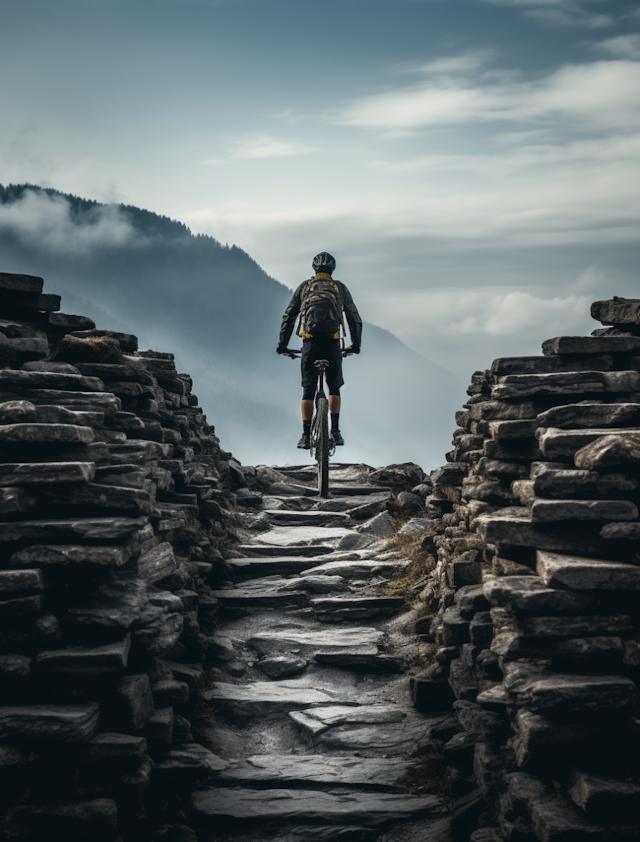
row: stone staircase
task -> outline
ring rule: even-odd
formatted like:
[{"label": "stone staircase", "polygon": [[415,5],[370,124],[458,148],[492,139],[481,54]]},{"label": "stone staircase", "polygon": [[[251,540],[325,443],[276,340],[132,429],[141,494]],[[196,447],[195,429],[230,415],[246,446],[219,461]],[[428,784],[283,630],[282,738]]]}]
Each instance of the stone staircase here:
[{"label": "stone staircase", "polygon": [[[331,497],[325,501],[309,495],[265,494],[262,508],[243,515],[247,534],[257,519],[270,526],[239,545],[243,556],[229,560],[231,580],[215,591],[223,623],[218,632],[231,660],[212,671],[213,687],[204,693],[212,723],[209,746],[225,763],[213,782],[194,794],[192,822],[206,838],[236,842],[400,839],[394,828],[429,834],[446,810],[440,796],[417,790],[415,783],[421,753],[430,745],[430,729],[443,717],[416,712],[410,701],[406,674],[417,670],[418,652],[412,627],[402,632],[404,597],[387,593],[390,578],[408,564],[387,551],[384,543],[355,530],[351,512],[370,502],[373,511],[381,511],[390,491],[366,484],[366,477],[354,466],[335,466],[331,473]],[[277,469],[295,483],[315,482],[314,468]]]}]

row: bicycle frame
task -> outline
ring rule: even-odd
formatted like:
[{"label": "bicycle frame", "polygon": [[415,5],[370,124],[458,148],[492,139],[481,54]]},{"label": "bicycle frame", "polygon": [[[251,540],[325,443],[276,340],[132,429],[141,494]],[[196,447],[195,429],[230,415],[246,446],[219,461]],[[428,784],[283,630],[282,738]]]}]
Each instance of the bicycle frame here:
[{"label": "bicycle frame", "polygon": [[325,372],[330,363],[326,360],[318,360],[315,364],[318,371],[318,378],[315,399],[315,411],[311,426],[311,444],[310,455],[318,462],[318,494],[323,497],[328,497],[329,485],[329,459],[335,452],[335,445],[329,431],[329,412],[328,399],[324,389]]}]

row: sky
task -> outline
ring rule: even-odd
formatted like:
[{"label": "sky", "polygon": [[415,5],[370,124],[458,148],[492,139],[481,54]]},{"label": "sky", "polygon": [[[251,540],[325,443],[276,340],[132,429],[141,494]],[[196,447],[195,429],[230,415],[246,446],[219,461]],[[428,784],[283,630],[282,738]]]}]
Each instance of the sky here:
[{"label": "sky", "polygon": [[541,341],[555,335],[585,333],[598,326],[588,318],[590,301],[614,295],[638,296],[640,188],[640,8],[622,0],[225,0],[0,0],[0,183],[30,182],[102,201],[126,202],[181,220],[192,229],[245,249],[269,274],[292,288],[309,275],[312,255],[326,249],[338,259],[336,275],[348,284],[364,318],[392,331],[408,345],[465,380],[499,356],[539,353]]}]

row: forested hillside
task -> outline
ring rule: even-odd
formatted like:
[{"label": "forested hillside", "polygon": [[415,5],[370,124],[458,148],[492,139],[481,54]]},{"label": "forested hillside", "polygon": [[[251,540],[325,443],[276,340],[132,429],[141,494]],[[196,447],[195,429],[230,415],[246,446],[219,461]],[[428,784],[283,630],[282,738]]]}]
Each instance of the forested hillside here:
[{"label": "forested hillside", "polygon": [[[272,278],[241,248],[223,245],[212,237],[192,234],[184,224],[129,205],[107,205],[31,185],[0,186],[0,270],[44,276],[49,290],[62,293],[64,311],[78,310],[100,324],[137,333],[141,346],[175,351],[179,369],[189,371],[198,384],[201,403],[214,419],[225,444],[245,462],[291,462],[301,459],[294,447],[298,437],[299,372],[296,364],[275,354],[280,319],[292,290]],[[442,450],[447,449],[451,414],[462,398],[462,387],[453,375],[406,347],[392,333],[365,323],[362,355],[347,360],[342,429],[348,444],[340,455],[344,459],[378,464],[406,460],[421,461],[425,469],[441,461]],[[308,276],[311,267],[300,266],[300,277],[286,279],[291,288]],[[353,290],[362,314],[366,321],[366,297]]]}]

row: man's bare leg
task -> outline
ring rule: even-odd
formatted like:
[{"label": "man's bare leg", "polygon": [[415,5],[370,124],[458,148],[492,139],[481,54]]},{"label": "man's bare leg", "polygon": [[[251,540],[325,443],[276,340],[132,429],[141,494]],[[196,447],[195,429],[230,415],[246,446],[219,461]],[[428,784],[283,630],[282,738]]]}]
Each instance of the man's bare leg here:
[{"label": "man's bare leg", "polygon": [[314,401],[312,400],[302,400],[301,404],[302,418],[303,422],[307,422],[312,420],[313,415]]}]

